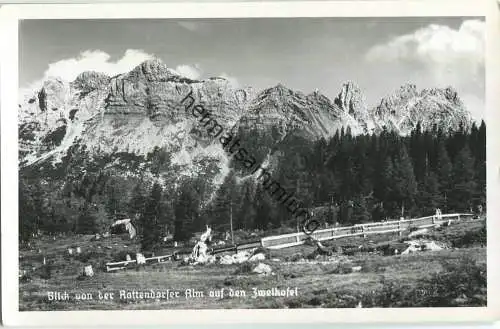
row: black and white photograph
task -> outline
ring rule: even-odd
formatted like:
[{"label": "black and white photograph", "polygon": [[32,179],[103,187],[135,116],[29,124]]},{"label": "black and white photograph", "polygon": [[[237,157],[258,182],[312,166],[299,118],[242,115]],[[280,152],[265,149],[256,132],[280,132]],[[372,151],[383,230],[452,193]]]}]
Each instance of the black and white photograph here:
[{"label": "black and white photograph", "polygon": [[17,190],[17,218],[1,218],[17,229],[18,293],[18,311],[27,314],[34,311],[276,309],[486,308],[489,304],[487,289],[487,227],[489,208],[487,201],[487,131],[493,124],[486,120],[486,16],[269,17],[197,17],[94,19],[19,19],[17,108],[1,108],[17,114]]}]

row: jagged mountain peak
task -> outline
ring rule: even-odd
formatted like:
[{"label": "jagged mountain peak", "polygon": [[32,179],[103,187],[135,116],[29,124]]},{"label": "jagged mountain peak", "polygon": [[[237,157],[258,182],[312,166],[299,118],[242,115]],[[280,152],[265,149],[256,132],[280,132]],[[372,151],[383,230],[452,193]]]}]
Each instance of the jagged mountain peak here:
[{"label": "jagged mountain peak", "polygon": [[276,96],[284,97],[289,96],[298,96],[302,93],[293,90],[290,88],[281,83],[278,83],[277,85],[264,89],[260,94],[260,95],[265,96],[271,96],[269,95]]},{"label": "jagged mountain peak", "polygon": [[342,85],[341,91],[338,95],[334,100],[334,103],[347,113],[354,116],[356,118],[365,118],[367,110],[366,99],[364,95],[358,85],[351,81],[348,81]]},{"label": "jagged mountain peak", "polygon": [[138,65],[129,72],[125,74],[126,78],[134,80],[140,79],[144,79],[148,81],[155,82],[153,81],[161,82],[165,82],[171,80],[177,79],[181,77],[179,73],[168,67],[160,58],[155,58],[144,61]]},{"label": "jagged mountain peak", "polygon": [[471,125],[473,120],[470,114],[454,89],[450,87],[444,88],[434,88],[418,90],[414,84],[406,84],[401,87],[394,93],[382,99],[379,105],[373,109],[373,115],[379,128],[384,128],[393,129],[402,134],[407,134],[420,123],[424,130],[432,129],[435,126],[445,131],[458,129],[461,124],[468,128]]},{"label": "jagged mountain peak", "polygon": [[305,136],[307,138],[313,139],[332,136],[335,132],[343,126],[352,126],[354,130],[359,131],[359,126],[349,114],[343,112],[327,97],[317,90],[307,95],[302,92],[287,88],[284,84],[280,83],[275,86],[266,89],[260,92],[250,104],[247,112],[243,115],[240,126],[246,127],[246,129],[259,129],[264,130],[268,129],[278,131],[284,136],[291,132]]},{"label": "jagged mountain peak", "polygon": [[315,89],[315,90],[307,95],[308,98],[315,99],[319,99],[326,100],[330,101],[331,100],[318,89]]},{"label": "jagged mountain peak", "polygon": [[104,88],[109,82],[111,78],[107,74],[99,72],[93,71],[85,71],[80,73],[71,84],[75,88],[80,89],[83,93],[87,93],[97,89]]}]

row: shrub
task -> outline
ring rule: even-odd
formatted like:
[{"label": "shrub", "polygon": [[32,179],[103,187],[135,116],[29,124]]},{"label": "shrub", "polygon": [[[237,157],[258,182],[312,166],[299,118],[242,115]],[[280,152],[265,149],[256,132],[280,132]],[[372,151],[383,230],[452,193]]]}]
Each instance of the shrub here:
[{"label": "shrub", "polygon": [[294,254],[290,257],[289,261],[294,262],[301,261],[299,260],[303,259],[303,255],[300,253],[296,253]]},{"label": "shrub", "polygon": [[253,267],[254,266],[250,263],[246,262],[239,264],[234,274],[236,275],[243,274],[247,274],[252,273]]},{"label": "shrub", "polygon": [[411,285],[399,285],[392,282],[387,283],[383,280],[382,282],[383,288],[369,294],[365,294],[361,297],[364,307],[439,307],[462,306],[486,306],[486,267],[484,264],[478,265],[471,258],[467,257],[457,262],[453,261],[447,262],[443,264],[443,271],[435,274],[429,278],[415,283]]},{"label": "shrub", "polygon": [[261,253],[265,255],[266,259],[270,259],[271,257],[271,253],[269,249],[261,247],[257,247],[252,254],[252,256],[257,254]]},{"label": "shrub", "polygon": [[85,252],[75,256],[75,259],[80,261],[84,263],[86,263],[90,260],[98,260],[104,255],[101,253],[99,253],[95,251],[88,251],[90,252]]},{"label": "shrub", "polygon": [[39,278],[43,279],[47,280],[51,278],[52,272],[52,266],[49,264],[45,264],[47,265],[43,265],[37,270],[37,274],[41,277]]},{"label": "shrub", "polygon": [[362,268],[361,267],[361,272],[366,273],[376,273],[385,272],[386,268],[386,266],[375,260],[368,260],[364,261],[359,264]]},{"label": "shrub", "polygon": [[32,281],[32,277],[29,273],[25,273],[27,274],[23,274],[20,278],[20,280],[19,278],[20,283],[25,283],[30,282]]},{"label": "shrub", "polygon": [[310,260],[314,260],[315,259],[320,255],[322,254],[317,249],[315,250],[306,256],[306,259]]},{"label": "shrub", "polygon": [[117,262],[124,261],[126,260],[126,256],[127,254],[130,255],[132,260],[135,259],[136,255],[136,254],[126,250],[121,250],[113,255],[113,261]]},{"label": "shrub", "polygon": [[336,267],[328,272],[328,274],[348,274],[353,272],[352,267],[352,265],[348,263],[339,263]]},{"label": "shrub", "polygon": [[302,308],[302,307],[304,303],[302,299],[300,298],[294,298],[296,299],[292,299],[285,302],[288,307],[291,308]]},{"label": "shrub", "polygon": [[470,247],[479,244],[483,246],[486,245],[486,236],[487,234],[486,229],[486,225],[484,225],[481,229],[472,231],[468,231],[463,235],[456,238],[452,240],[452,243],[453,247],[457,248]]}]

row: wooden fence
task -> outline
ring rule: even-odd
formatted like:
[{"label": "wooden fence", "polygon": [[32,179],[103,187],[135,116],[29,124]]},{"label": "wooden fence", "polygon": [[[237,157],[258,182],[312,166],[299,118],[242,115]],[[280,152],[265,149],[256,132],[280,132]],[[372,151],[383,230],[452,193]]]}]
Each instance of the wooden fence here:
[{"label": "wooden fence", "polygon": [[[106,263],[106,271],[109,272],[125,269],[126,269],[129,264],[133,264],[137,265],[137,260],[130,260],[126,261],[114,262]],[[163,263],[167,261],[172,259],[174,255],[172,254],[168,254],[170,255],[154,256],[156,257],[145,258],[145,264],[153,265],[154,264]]]},{"label": "wooden fence", "polygon": [[[430,216],[412,219],[402,220],[397,220],[382,222],[362,224],[346,227],[338,227],[319,230],[313,232],[310,236],[320,241],[335,239],[344,237],[365,236],[372,234],[382,234],[394,232],[400,232],[412,228],[422,228],[429,227],[449,221],[453,222],[468,219],[472,219],[473,214],[464,213],[448,214],[438,216]],[[214,254],[226,252],[237,252],[243,250],[256,248],[260,246],[271,249],[280,249],[304,244],[309,236],[302,232],[275,236],[265,237],[258,241],[254,241],[236,245],[225,246],[212,249],[210,252]],[[105,264],[107,272],[126,269],[129,264],[137,264],[136,260],[131,260],[127,261],[115,262]],[[174,254],[145,258],[146,264],[157,264],[174,259]]]},{"label": "wooden fence", "polygon": [[[473,214],[464,213],[448,214],[438,216],[430,216],[412,219],[400,220],[363,224],[358,224],[348,227],[339,227],[317,230],[310,235],[311,237],[320,241],[328,240],[345,237],[360,236],[364,236],[372,234],[381,234],[395,232],[400,232],[408,229],[412,227],[424,228],[450,221],[454,222],[464,219],[471,219]],[[295,246],[303,244],[310,236],[302,232],[294,233],[276,236],[262,238],[261,243],[263,247],[274,249],[278,249]]]}]

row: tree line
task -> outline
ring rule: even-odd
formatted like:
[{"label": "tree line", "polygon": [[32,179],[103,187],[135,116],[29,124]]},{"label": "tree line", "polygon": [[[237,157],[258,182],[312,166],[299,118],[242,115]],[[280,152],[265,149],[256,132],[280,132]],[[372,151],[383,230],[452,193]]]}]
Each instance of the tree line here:
[{"label": "tree line", "polygon": [[[385,130],[378,134],[352,135],[350,128],[342,129],[329,139],[312,141],[295,132],[278,141],[262,132],[258,134],[250,132],[244,140],[255,144],[256,154],[262,154],[263,159],[269,153],[271,159],[269,167],[277,181],[326,223],[347,225],[389,219],[432,215],[438,207],[444,212],[486,211],[486,124],[482,122],[478,127],[475,123],[470,129],[462,127],[456,131],[446,132],[436,128],[423,132],[419,124],[407,137]],[[201,176],[174,183],[176,177],[156,171],[157,177],[162,177],[163,184],[131,179],[119,179],[111,173],[88,175],[82,180],[67,180],[61,189],[48,182],[20,179],[19,194],[20,240],[26,241],[38,230],[51,233],[58,232],[92,233],[106,230],[115,218],[132,218],[141,238],[143,249],[150,250],[170,232],[176,241],[188,241],[196,231],[201,231],[207,223],[222,235],[230,229],[231,221],[235,230],[266,230],[278,228],[296,229],[297,224],[286,209],[274,202],[263,186],[233,161],[232,169],[215,193],[210,189],[211,180]],[[152,159],[152,168],[161,168],[169,159],[165,152],[158,152]]]}]

